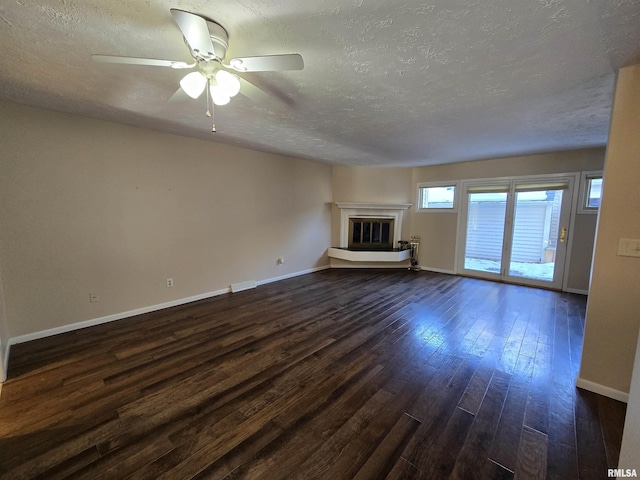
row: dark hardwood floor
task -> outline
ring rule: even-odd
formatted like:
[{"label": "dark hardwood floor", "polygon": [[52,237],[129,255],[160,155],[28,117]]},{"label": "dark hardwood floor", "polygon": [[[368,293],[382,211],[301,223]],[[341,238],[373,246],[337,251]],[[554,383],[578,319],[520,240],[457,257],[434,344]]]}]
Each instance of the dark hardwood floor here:
[{"label": "dark hardwood floor", "polygon": [[468,278],[402,270],[328,270],[157,312],[12,347],[9,376],[0,396],[0,478],[173,479],[245,478],[266,479],[448,479],[602,479],[617,463],[626,405],[573,387],[579,366],[584,323],[585,297]]}]

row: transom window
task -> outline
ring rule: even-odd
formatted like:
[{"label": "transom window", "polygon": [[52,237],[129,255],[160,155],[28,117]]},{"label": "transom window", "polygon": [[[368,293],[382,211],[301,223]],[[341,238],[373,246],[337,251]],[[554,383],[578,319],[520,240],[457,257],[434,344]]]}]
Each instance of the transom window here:
[{"label": "transom window", "polygon": [[603,180],[602,172],[583,172],[581,176],[581,198],[579,210],[579,213],[597,213],[600,206],[602,190]]},{"label": "transom window", "polygon": [[417,207],[418,211],[430,211],[437,210],[454,212],[457,208],[457,182],[449,183],[422,183],[418,184],[418,200]]}]

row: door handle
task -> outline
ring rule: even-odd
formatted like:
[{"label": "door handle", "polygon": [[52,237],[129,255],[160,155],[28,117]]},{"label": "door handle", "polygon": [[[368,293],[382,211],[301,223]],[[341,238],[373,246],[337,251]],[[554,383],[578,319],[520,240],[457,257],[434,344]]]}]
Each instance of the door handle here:
[{"label": "door handle", "polygon": [[567,227],[565,226],[564,225],[561,229],[559,240],[562,244],[563,243],[566,241]]}]

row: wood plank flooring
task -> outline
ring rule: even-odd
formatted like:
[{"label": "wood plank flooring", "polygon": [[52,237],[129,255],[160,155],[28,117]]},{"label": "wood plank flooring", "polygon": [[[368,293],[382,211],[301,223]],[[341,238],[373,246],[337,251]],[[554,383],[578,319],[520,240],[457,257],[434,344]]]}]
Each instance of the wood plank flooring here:
[{"label": "wood plank flooring", "polygon": [[603,479],[617,463],[626,405],[574,387],[584,327],[585,297],[468,278],[402,270],[328,270],[145,315],[14,346],[11,352],[9,377],[0,396],[0,478],[161,479],[545,479]]}]

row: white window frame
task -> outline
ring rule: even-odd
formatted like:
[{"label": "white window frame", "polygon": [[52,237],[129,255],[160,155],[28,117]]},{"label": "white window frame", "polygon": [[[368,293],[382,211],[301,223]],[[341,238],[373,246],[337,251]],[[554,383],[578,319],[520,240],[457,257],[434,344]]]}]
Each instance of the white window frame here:
[{"label": "white window frame", "polygon": [[597,214],[599,210],[599,207],[588,207],[587,205],[589,189],[589,179],[594,178],[603,177],[603,171],[599,170],[600,171],[587,171],[581,172],[580,181],[580,187],[578,208],[577,213],[582,214]]},{"label": "white window frame", "polygon": [[[417,196],[416,211],[419,212],[446,213],[457,213],[458,210],[460,183],[459,181],[443,181],[441,182],[421,182],[417,184]],[[433,188],[435,187],[454,187],[454,195],[452,207],[439,208],[435,207],[427,208],[422,208],[422,188]]]}]

